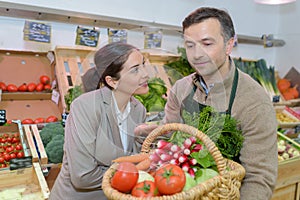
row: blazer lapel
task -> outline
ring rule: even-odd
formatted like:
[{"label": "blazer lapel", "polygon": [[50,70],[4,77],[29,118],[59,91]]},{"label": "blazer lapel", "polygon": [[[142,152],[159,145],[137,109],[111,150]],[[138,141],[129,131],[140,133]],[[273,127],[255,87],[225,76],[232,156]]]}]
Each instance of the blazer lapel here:
[{"label": "blazer lapel", "polygon": [[124,149],[123,148],[120,135],[119,133],[119,129],[117,125],[117,119],[115,114],[114,107],[112,99],[112,92],[110,89],[106,88],[104,90],[103,88],[103,93],[102,93],[104,101],[105,107],[105,113],[104,113],[107,117],[109,125],[112,131],[112,137],[114,141],[113,141],[116,145],[122,149]]}]

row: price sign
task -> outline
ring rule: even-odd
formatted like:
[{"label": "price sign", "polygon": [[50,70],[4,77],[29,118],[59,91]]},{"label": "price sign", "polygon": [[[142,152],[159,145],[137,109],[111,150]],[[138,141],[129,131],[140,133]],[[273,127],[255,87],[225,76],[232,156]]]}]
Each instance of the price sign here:
[{"label": "price sign", "polygon": [[6,117],[6,110],[0,110],[0,124],[1,126],[5,124],[7,122]]},{"label": "price sign", "polygon": [[144,47],[145,49],[154,48],[161,48],[162,38],[162,32],[160,31],[145,31],[144,34]]},{"label": "price sign", "polygon": [[109,28],[108,31],[108,39],[109,43],[118,42],[127,43],[127,30],[123,29],[113,29]]},{"label": "price sign", "polygon": [[24,40],[29,41],[41,42],[46,43],[50,43],[51,37],[51,26],[48,24],[38,22],[30,21],[25,21],[24,32]]},{"label": "price sign", "polygon": [[92,47],[97,47],[98,42],[100,34],[100,31],[94,28],[94,29],[85,28],[78,26],[77,29],[77,33],[75,45],[80,45]]}]

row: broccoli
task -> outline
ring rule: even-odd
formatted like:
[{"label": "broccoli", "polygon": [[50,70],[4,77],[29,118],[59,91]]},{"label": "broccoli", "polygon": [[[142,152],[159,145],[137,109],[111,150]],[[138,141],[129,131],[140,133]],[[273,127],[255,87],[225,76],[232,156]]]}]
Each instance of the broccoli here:
[{"label": "broccoli", "polygon": [[59,123],[49,123],[44,126],[44,127],[40,132],[40,136],[44,146],[45,148],[50,141],[51,141],[54,136],[59,135],[64,135],[64,127]]},{"label": "broccoli", "polygon": [[52,139],[47,145],[45,149],[49,160],[49,162],[54,163],[60,163],[62,162],[63,154],[64,136],[65,135],[57,135],[52,138]]}]

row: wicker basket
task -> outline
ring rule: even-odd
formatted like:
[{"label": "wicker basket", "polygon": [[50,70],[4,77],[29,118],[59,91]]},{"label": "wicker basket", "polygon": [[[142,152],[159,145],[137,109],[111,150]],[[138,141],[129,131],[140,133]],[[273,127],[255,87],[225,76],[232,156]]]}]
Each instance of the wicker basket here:
[{"label": "wicker basket", "polygon": [[[180,192],[173,195],[165,195],[156,197],[148,198],[146,199],[155,200],[177,200],[216,199],[232,200],[240,198],[240,194],[239,189],[241,185],[241,182],[245,175],[245,169],[239,164],[231,160],[225,159],[215,145],[208,136],[197,129],[191,126],[183,124],[174,123],[170,123],[159,127],[152,131],[147,137],[143,143],[141,153],[149,153],[151,150],[151,145],[156,138],[168,132],[173,131],[181,131],[192,135],[200,139],[208,149],[215,161],[219,172],[219,175],[212,178],[206,181],[195,186],[189,190]],[[108,199],[115,200],[137,200],[142,198],[133,197],[129,194],[126,194],[119,192],[111,187],[110,180],[115,169],[115,165],[112,165],[106,172],[103,177],[102,188],[104,192]]]}]

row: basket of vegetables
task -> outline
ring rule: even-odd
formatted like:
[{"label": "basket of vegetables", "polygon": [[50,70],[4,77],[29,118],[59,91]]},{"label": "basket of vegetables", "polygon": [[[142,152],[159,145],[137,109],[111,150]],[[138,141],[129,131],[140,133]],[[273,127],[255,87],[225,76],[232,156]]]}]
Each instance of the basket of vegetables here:
[{"label": "basket of vegetables", "polygon": [[[224,158],[212,140],[205,134],[196,128],[189,125],[177,123],[170,123],[158,127],[149,134],[144,141],[142,146],[141,153],[134,155],[117,158],[103,176],[102,188],[108,199],[132,199],[132,200],[144,198],[153,200],[210,199],[239,199],[240,195],[239,190],[243,179],[245,175],[245,169],[238,163],[226,158]],[[171,134],[175,131],[180,131],[190,136],[185,139],[182,144],[177,144],[161,139],[167,134]]]}]

